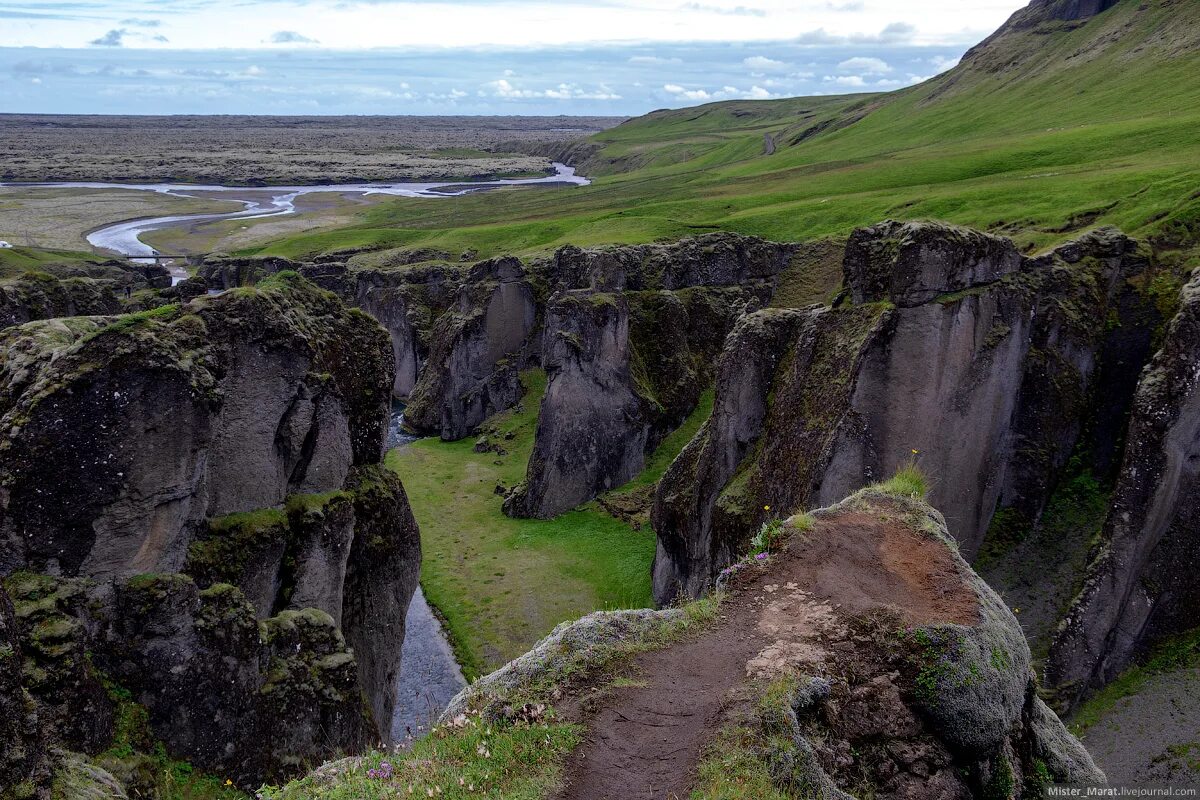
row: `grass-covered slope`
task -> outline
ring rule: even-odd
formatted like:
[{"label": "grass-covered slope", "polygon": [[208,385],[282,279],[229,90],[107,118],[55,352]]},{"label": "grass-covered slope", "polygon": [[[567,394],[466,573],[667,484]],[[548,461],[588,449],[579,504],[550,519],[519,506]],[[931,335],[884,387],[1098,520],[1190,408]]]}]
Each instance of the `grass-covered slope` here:
[{"label": "grass-covered slope", "polygon": [[[564,243],[636,242],[720,228],[791,241],[838,233],[884,218],[937,218],[1010,234],[1026,247],[1042,247],[1092,224],[1115,223],[1131,234],[1158,237],[1163,245],[1193,244],[1200,227],[1200,137],[1196,133],[1200,120],[1200,4],[1175,0],[1124,0],[1088,20],[1053,20],[1053,4],[1039,0],[950,71],[919,86],[884,95],[731,102],[650,114],[597,135],[578,155],[596,183],[580,190],[509,190],[501,203],[494,192],[437,204],[403,198],[374,206],[351,227],[277,240],[261,251],[293,256],[353,245],[432,245],[452,250],[475,248],[482,254],[539,252]],[[766,133],[777,147],[767,155]]]}]

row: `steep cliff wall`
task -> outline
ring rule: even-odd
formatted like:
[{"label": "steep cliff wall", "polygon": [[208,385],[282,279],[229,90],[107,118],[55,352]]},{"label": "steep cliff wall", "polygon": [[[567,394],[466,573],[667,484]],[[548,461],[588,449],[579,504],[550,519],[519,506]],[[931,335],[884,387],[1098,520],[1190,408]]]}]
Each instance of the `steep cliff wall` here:
[{"label": "steep cliff wall", "polygon": [[1194,277],[1184,289],[1181,309],[1168,328],[1163,346],[1140,377],[1128,430],[1125,454],[1109,513],[1085,581],[1051,649],[1046,678],[1062,707],[1069,707],[1085,693],[1117,676],[1151,642],[1194,627],[1200,608],[1200,579],[1194,566],[1200,556],[1200,540],[1196,535],[1200,511],[1200,277]]},{"label": "steep cliff wall", "polygon": [[715,235],[664,245],[588,250],[561,248],[538,272],[557,291],[551,296],[542,341],[542,361],[549,378],[541,408],[537,435],[525,482],[505,501],[506,514],[551,518],[628,481],[644,468],[646,456],[689,415],[714,375],[714,363],[727,334],[741,315],[768,303],[798,247],[727,235]]},{"label": "steep cliff wall", "polygon": [[[27,675],[41,676],[27,685],[60,746],[92,754],[111,744],[118,707],[129,701],[145,711],[148,736],[163,742],[171,754],[250,784],[296,770],[305,763],[388,740],[405,615],[421,563],[418,531],[399,480],[380,465],[394,375],[389,337],[372,319],[293,273],[281,273],[259,285],[135,315],[45,320],[6,330],[0,364],[0,477],[9,488],[0,504],[0,569],[16,602]],[[113,686],[132,696],[114,700]]]},{"label": "steep cliff wall", "polygon": [[419,431],[438,434],[447,442],[464,438],[486,418],[517,403],[522,393],[518,372],[527,357],[537,316],[534,291],[526,277],[523,265],[515,258],[506,258],[478,263],[471,270],[453,308],[435,322],[429,359],[413,388],[405,417],[409,425]]},{"label": "steep cliff wall", "polygon": [[997,507],[1038,519],[1071,454],[1083,446],[1098,462],[1111,461],[1137,372],[1150,354],[1151,337],[1161,318],[1152,297],[1138,287],[1152,267],[1144,249],[1112,229],[1093,233],[1040,259],[1023,259],[1006,240],[940,224],[886,223],[856,232],[847,245],[844,266],[847,297],[832,310],[763,311],[743,321],[732,334],[719,363],[715,413],[660,483],[653,519],[660,542],[655,564],[655,598],[667,603],[680,591],[693,595],[704,589],[773,510],[828,503],[866,483],[887,477],[915,455],[934,480],[931,499],[944,509],[951,531],[969,557],[981,548]]}]

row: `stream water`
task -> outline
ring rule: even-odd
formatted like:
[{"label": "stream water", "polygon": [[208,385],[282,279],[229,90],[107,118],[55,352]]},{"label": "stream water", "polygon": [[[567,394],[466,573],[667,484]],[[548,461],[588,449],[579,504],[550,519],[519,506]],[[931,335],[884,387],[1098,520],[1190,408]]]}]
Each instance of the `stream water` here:
[{"label": "stream water", "polygon": [[88,182],[62,182],[27,184],[0,184],[44,188],[116,189],[148,191],[181,198],[210,197],[217,194],[242,203],[244,208],[238,212],[166,216],[120,222],[98,229],[87,235],[87,241],[97,248],[129,257],[146,257],[160,255],[153,247],[141,241],[141,234],[160,229],[228,219],[257,219],[296,213],[295,200],[302,195],[323,192],[366,195],[384,195],[429,198],[448,198],[498,187],[520,185],[586,185],[591,181],[575,174],[575,168],[554,162],[555,174],[537,178],[480,181],[375,183],[266,187],[236,187],[212,185],[157,183],[131,184]]},{"label": "stream water", "polygon": [[[405,633],[396,688],[396,703],[391,729],[393,741],[402,744],[427,732],[450,701],[467,684],[440,623],[419,587],[412,599],[406,616]],[[404,430],[404,403],[394,400],[386,445],[389,449],[406,446],[420,438]]]}]

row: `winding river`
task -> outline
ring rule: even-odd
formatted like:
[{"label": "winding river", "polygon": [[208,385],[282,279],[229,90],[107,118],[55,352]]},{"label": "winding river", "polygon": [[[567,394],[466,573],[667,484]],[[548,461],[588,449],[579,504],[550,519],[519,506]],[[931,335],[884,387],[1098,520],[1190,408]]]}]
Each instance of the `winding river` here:
[{"label": "winding river", "polygon": [[131,184],[87,182],[61,182],[29,184],[0,184],[30,188],[140,190],[184,198],[225,194],[244,205],[243,210],[237,212],[165,216],[120,222],[100,228],[87,235],[87,241],[96,248],[132,258],[158,256],[158,252],[140,239],[141,235],[154,230],[229,219],[258,219],[296,213],[295,200],[302,195],[321,192],[358,195],[383,195],[426,198],[449,198],[498,187],[522,185],[587,185],[591,181],[575,174],[575,168],[554,162],[555,174],[538,178],[500,179],[485,181],[370,183],[266,187],[237,187],[214,185],[159,183]]}]

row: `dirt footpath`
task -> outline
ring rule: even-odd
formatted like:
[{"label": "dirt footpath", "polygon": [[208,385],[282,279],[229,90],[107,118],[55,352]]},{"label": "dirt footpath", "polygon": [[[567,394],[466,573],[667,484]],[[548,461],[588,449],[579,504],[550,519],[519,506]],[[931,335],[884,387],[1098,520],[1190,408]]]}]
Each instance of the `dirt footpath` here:
[{"label": "dirt footpath", "polygon": [[580,718],[588,726],[585,739],[568,760],[561,800],[684,800],[691,790],[704,745],[719,731],[731,710],[746,700],[739,690],[755,679],[764,679],[819,663],[824,655],[848,640],[847,618],[870,610],[891,607],[909,624],[944,623],[974,624],[978,616],[977,599],[964,583],[945,545],[894,521],[864,513],[848,512],[818,522],[811,531],[796,536],[768,567],[740,580],[723,604],[719,620],[699,635],[634,659],[631,679],[606,693]]}]

